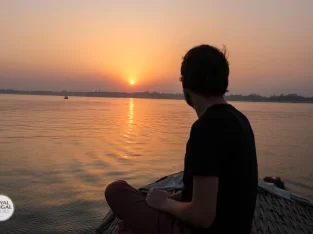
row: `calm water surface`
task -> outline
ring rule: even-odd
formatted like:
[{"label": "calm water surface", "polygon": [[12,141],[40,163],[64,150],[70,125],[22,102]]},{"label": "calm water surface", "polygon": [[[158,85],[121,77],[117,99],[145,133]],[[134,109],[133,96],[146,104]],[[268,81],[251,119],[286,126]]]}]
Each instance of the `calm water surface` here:
[{"label": "calm water surface", "polygon": [[[104,200],[104,189],[109,182],[118,179],[124,179],[136,187],[151,182],[164,175],[182,170],[185,147],[191,125],[196,119],[196,114],[181,100],[118,99],[71,97],[66,101],[61,97],[5,95],[0,95],[0,193],[8,196],[15,202],[15,215],[7,222],[0,222],[0,233],[90,233],[99,223],[108,209]],[[248,116],[255,132],[257,147],[260,178],[267,175],[281,176],[291,190],[313,199],[313,128],[313,104],[289,104],[232,102],[232,104]]]}]

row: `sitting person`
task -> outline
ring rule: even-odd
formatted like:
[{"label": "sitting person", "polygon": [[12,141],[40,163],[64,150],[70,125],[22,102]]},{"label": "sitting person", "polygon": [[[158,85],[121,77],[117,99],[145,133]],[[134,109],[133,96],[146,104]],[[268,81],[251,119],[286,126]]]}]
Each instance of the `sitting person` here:
[{"label": "sitting person", "polygon": [[170,195],[164,191],[151,188],[146,197],[124,181],[115,181],[106,188],[105,195],[108,205],[117,218],[121,220],[120,224],[119,233],[147,234],[198,233],[235,233],[246,234],[251,233],[253,219],[256,201],[258,177],[257,162],[254,134],[247,117],[226,101],[224,97],[228,87],[229,66],[226,56],[226,50],[220,50],[209,45],[201,45],[191,49],[184,57],[181,67],[181,79],[184,96],[187,104],[194,109],[198,117],[192,126],[187,144],[184,162],[184,187],[181,193]]}]

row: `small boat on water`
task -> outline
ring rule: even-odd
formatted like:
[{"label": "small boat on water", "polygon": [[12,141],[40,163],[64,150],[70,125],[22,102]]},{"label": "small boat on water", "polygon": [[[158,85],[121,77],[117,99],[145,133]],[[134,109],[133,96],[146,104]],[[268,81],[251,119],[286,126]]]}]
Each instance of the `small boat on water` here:
[{"label": "small boat on water", "polygon": [[68,99],[68,96],[65,96],[64,99]]},{"label": "small boat on water", "polygon": [[[302,233],[313,234],[313,204],[310,200],[286,190],[279,188],[275,184],[259,179],[258,184],[258,193],[252,231],[252,234],[270,234],[297,233],[295,234]],[[150,188],[156,188],[163,189],[169,192],[176,192],[183,189],[183,172],[179,172],[162,178],[155,182],[139,188],[139,191],[145,195]],[[113,213],[109,211],[98,228],[94,232],[94,234],[117,234],[117,228],[118,220]]]}]

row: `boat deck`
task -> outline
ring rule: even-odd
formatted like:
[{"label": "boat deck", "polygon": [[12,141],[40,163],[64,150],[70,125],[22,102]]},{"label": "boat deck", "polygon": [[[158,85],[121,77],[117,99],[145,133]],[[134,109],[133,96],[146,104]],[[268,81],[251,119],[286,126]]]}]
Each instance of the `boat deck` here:
[{"label": "boat deck", "polygon": [[313,207],[312,205],[289,200],[279,197],[268,192],[263,189],[259,188],[255,213],[253,225],[253,229],[252,233],[264,234],[267,233],[272,234],[292,233],[297,234],[303,233],[313,234]]}]

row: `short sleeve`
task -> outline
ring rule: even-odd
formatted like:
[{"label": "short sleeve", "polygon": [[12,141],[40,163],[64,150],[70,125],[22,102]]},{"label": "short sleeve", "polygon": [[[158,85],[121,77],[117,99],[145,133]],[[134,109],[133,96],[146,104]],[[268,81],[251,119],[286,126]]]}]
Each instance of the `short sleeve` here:
[{"label": "short sleeve", "polygon": [[189,140],[190,147],[188,152],[191,159],[191,168],[193,176],[220,176],[220,159],[223,155],[223,151],[221,147],[220,137],[221,133],[219,133],[217,127],[212,124],[205,124],[205,125],[196,122],[192,127]]}]

